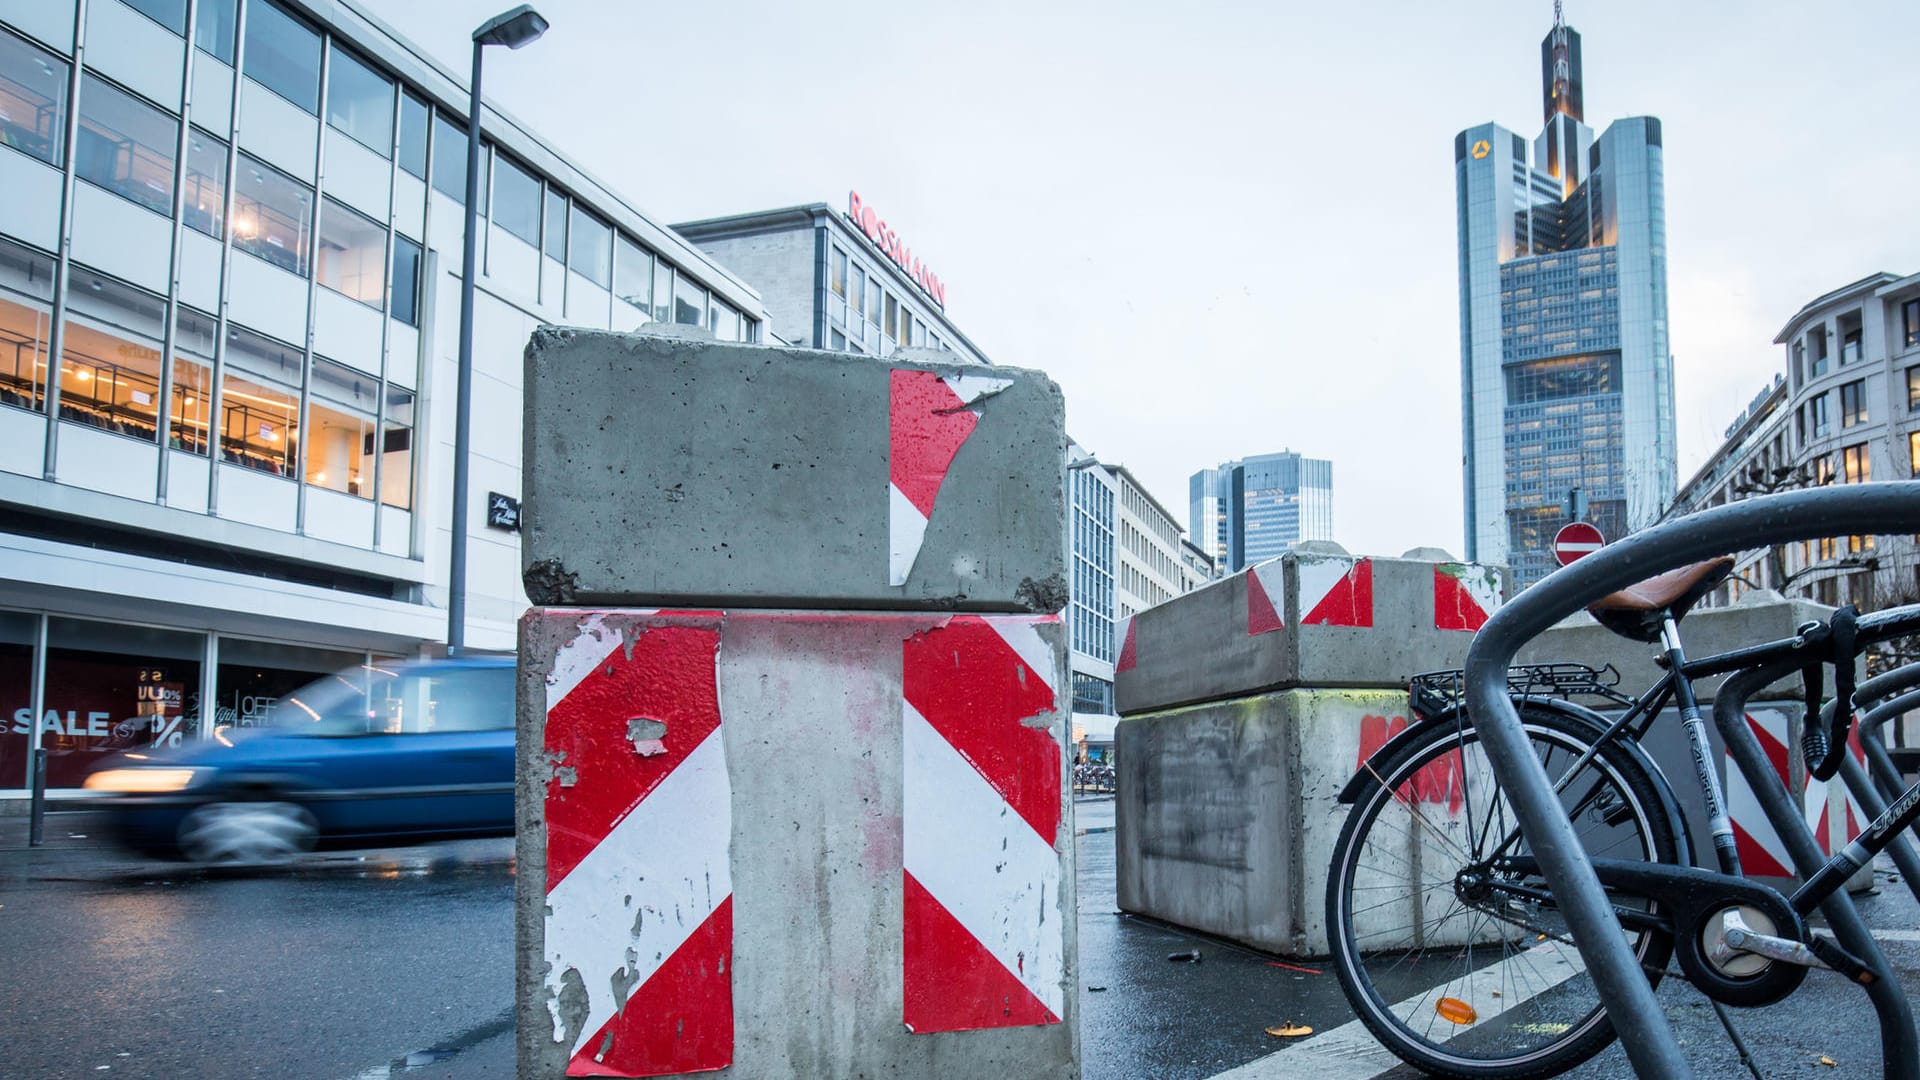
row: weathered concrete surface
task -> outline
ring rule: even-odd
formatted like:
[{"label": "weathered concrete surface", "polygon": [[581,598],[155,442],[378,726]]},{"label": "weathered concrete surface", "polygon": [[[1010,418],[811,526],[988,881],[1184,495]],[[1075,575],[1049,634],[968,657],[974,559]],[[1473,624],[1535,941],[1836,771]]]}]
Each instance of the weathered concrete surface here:
[{"label": "weathered concrete surface", "polygon": [[[733,1056],[727,1076],[758,1077],[1077,1077],[1078,970],[1071,807],[1064,752],[1058,769],[1057,891],[1031,912],[1059,933],[1064,954],[1062,1023],[914,1034],[903,1026],[905,784],[903,650],[909,640],[967,622],[1028,631],[1025,674],[1052,680],[1051,708],[1020,722],[1063,741],[1068,702],[1064,628],[1057,620],[1028,616],[957,617],[936,614],[731,611],[701,614],[535,609],[521,623],[519,728],[516,1018],[520,1076],[561,1077],[570,1047],[555,1040],[554,981],[547,964],[548,799],[567,795],[545,748],[548,690],[561,651],[589,618],[621,640],[608,662],[645,653],[640,639],[665,627],[719,626],[715,673],[731,802]],[[581,979],[589,993],[608,993],[605,970]],[[584,768],[567,779],[580,792],[595,783],[595,773]],[[626,738],[626,721],[615,719],[611,738]]]},{"label": "weathered concrete surface", "polygon": [[[523,561],[528,596],[537,604],[780,607],[849,610],[907,608],[953,611],[1054,612],[1064,607],[1064,405],[1059,389],[1043,373],[1013,368],[915,362],[677,338],[542,327],[526,348]],[[916,392],[895,373],[927,373]],[[972,396],[968,402],[943,387],[942,379]]]},{"label": "weathered concrete surface", "polygon": [[1288,554],[1141,612],[1130,621],[1115,677],[1116,706],[1122,716],[1297,687],[1401,688],[1414,673],[1460,666],[1476,628],[1499,604],[1506,576],[1500,569],[1469,564],[1373,557],[1361,559],[1316,551]]},{"label": "weathered concrete surface", "polygon": [[1324,956],[1328,952],[1324,897],[1331,854],[1347,812],[1336,798],[1362,757],[1405,723],[1407,701],[1404,691],[1297,689],[1126,717],[1117,725],[1116,886],[1120,909],[1199,929],[1288,956]]}]

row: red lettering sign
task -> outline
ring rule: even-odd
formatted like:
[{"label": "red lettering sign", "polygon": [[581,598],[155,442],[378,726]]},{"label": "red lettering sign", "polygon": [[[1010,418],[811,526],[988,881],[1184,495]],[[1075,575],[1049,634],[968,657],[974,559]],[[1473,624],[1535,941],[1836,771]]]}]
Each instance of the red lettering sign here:
[{"label": "red lettering sign", "polygon": [[944,308],[945,302],[944,284],[926,265],[915,258],[911,250],[900,238],[856,192],[850,192],[848,220],[862,232],[892,261],[908,274],[939,307]]}]

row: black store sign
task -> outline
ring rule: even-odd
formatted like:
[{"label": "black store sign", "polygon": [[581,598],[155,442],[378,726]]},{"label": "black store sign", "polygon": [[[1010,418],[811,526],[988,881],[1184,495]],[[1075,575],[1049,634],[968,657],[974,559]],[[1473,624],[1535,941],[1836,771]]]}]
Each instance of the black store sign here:
[{"label": "black store sign", "polygon": [[521,519],[521,503],[516,499],[497,492],[488,492],[487,521],[488,526],[510,531],[519,531]]}]

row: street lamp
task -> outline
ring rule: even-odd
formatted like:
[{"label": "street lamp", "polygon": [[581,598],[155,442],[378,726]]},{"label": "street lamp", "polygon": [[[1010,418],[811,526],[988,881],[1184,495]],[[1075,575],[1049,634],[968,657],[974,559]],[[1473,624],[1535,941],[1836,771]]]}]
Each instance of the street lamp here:
[{"label": "street lamp", "polygon": [[482,92],[481,88],[483,49],[492,44],[517,49],[538,39],[550,25],[531,5],[524,4],[484,22],[473,34],[468,123],[468,142],[459,335],[452,533],[449,585],[447,655],[459,656],[464,648],[465,599],[473,334],[477,248]]}]

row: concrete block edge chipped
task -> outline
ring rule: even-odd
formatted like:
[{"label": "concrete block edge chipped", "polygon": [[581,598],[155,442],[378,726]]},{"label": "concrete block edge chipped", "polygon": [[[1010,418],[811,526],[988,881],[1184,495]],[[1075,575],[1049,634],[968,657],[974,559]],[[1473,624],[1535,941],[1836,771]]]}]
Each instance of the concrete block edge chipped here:
[{"label": "concrete block edge chipped", "polygon": [[519,1064],[522,1076],[673,1076],[715,1070],[753,1077],[856,1075],[974,1076],[985,1073],[1070,1078],[1077,1074],[1073,854],[1065,755],[1065,629],[1057,615],[534,609],[521,622],[517,912]]}]

